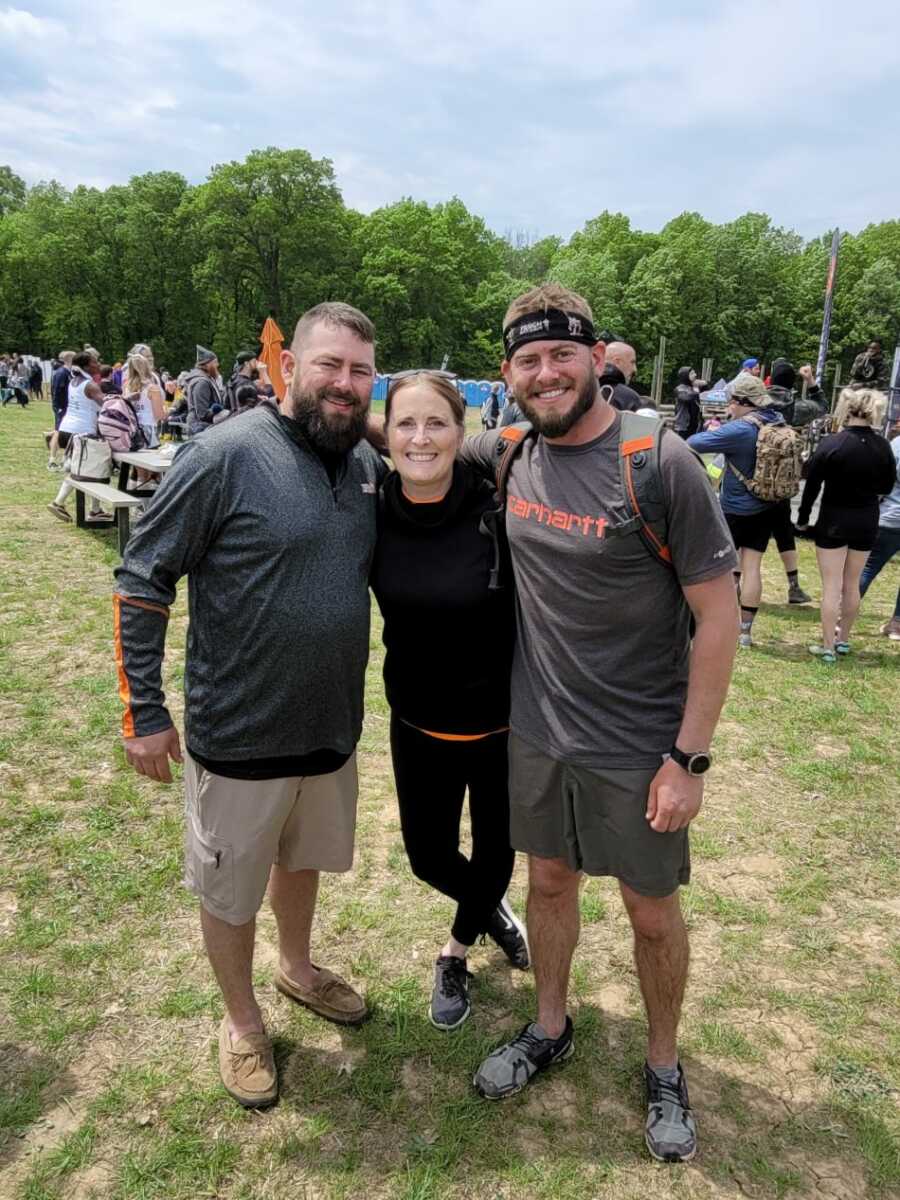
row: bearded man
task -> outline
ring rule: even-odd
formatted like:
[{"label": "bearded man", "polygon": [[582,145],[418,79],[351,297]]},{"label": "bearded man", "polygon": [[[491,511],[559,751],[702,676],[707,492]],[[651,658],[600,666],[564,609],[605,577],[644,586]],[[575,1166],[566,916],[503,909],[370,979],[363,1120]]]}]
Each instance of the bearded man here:
[{"label": "bearded man", "polygon": [[251,981],[256,915],[267,888],[278,926],[280,964],[274,984],[284,994],[338,1024],[356,1024],[367,1016],[364,1000],[341,977],[312,964],[310,938],[320,871],[349,871],[353,855],[357,793],[355,748],[362,728],[364,678],[369,646],[368,574],[376,533],[376,495],[386,467],[363,437],[374,376],[374,326],[364,314],[344,303],[324,303],[304,314],[281,361],[289,387],[279,409],[264,405],[183,445],[127,546],[114,597],[116,646],[126,758],[138,772],[158,781],[171,782],[169,759],[182,762],[180,740],[162,694],[161,671],[168,616],[179,578],[190,577],[185,683],[186,886],[199,897],[203,940],[227,1009],[219,1034],[219,1068],[226,1089],[243,1107],[264,1107],[278,1098],[277,1072]]},{"label": "bearded man", "polygon": [[[504,319],[502,374],[531,426],[485,433],[466,441],[460,456],[488,477],[496,475],[502,441],[520,448],[506,469],[505,524],[517,594],[517,645],[512,669],[509,768],[511,845],[529,856],[528,932],[536,985],[537,1018],[483,1061],[473,1081],[482,1097],[499,1100],[519,1092],[541,1071],[572,1056],[575,1026],[568,1010],[568,979],[579,932],[579,888],[582,874],[615,877],[633,930],[637,974],[648,1018],[646,1144],[654,1158],[687,1162],[696,1152],[696,1128],[677,1048],[677,1028],[690,953],[677,890],[690,879],[688,828],[700,810],[711,740],[728,684],[736,643],[737,613],[732,577],[736,559],[727,527],[702,467],[682,441],[648,420],[633,434],[597,379],[604,367],[604,346],[593,331],[591,309],[582,296],[549,282],[514,299]],[[655,472],[654,490],[665,514],[665,546],[656,538],[657,553],[644,541],[639,520],[630,516],[622,458],[633,455],[633,469]]]}]

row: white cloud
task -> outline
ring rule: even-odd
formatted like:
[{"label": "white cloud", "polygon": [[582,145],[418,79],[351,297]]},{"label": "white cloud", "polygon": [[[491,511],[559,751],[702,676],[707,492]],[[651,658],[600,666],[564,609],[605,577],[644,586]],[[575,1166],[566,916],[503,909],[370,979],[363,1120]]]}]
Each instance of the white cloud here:
[{"label": "white cloud", "polygon": [[[546,0],[497,0],[461,7],[431,0],[354,0],[329,8],[308,0],[286,7],[269,0],[156,0],[59,0],[0,10],[0,34],[17,74],[0,99],[0,158],[31,180],[52,175],[69,185],[89,179],[110,183],[147,170],[175,169],[198,181],[213,165],[265,145],[300,146],[333,160],[347,203],[367,210],[408,194],[434,201],[458,194],[495,227],[568,233],[604,207],[621,208],[652,228],[687,207],[721,220],[754,206],[810,234],[838,219],[859,224],[895,213],[900,173],[895,152],[900,26],[895,0],[858,0],[850,14],[842,0],[701,0],[675,6],[660,0],[623,0],[608,9],[585,0],[564,0],[548,11]],[[871,155],[864,191],[843,164]]]}]

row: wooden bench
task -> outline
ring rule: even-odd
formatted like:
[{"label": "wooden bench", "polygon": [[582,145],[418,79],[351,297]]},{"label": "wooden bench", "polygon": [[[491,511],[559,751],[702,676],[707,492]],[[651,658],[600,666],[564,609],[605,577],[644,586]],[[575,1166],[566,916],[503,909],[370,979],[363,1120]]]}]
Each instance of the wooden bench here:
[{"label": "wooden bench", "polygon": [[[80,527],[106,527],[116,524],[118,529],[118,539],[119,553],[123,554],[130,532],[129,511],[143,504],[143,498],[125,493],[110,485],[101,482],[72,479],[69,480],[76,491],[76,524]],[[110,521],[86,521],[84,497],[87,495],[114,509],[114,518]]]}]

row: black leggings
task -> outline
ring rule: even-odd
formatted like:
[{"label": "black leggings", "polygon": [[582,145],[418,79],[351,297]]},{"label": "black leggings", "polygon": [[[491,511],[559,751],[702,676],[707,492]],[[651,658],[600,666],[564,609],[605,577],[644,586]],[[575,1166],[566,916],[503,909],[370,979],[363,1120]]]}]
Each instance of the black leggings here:
[{"label": "black leggings", "polygon": [[[451,933],[462,945],[472,945],[487,927],[489,919],[507,890],[515,856],[510,844],[509,819],[507,733],[498,733],[472,742],[450,742],[431,737],[392,715],[390,736],[395,780],[404,842],[411,868],[417,877],[458,902]],[[459,827],[467,785],[472,837],[471,860],[459,851]]]}]

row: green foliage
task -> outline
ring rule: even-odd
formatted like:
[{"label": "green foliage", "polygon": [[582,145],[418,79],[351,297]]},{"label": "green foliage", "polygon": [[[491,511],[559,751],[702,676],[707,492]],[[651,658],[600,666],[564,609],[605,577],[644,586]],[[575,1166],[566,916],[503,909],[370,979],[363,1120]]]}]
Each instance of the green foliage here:
[{"label": "green foliage", "polygon": [[[151,342],[158,363],[176,370],[192,363],[195,342],[215,347],[227,370],[235,351],[252,346],[267,315],[274,315],[288,336],[299,314],[322,299],[346,299],[366,310],[378,327],[378,363],[383,370],[446,362],[462,377],[494,378],[502,356],[501,323],[512,297],[543,280],[556,279],[588,298],[597,324],[635,344],[638,358],[637,386],[649,387],[660,335],[667,338],[665,373],[670,382],[678,368],[712,356],[715,376],[731,376],[749,353],[768,363],[783,354],[799,364],[816,358],[831,234],[807,242],[755,212],[717,226],[696,213],[682,213],[656,234],[633,229],[627,215],[603,211],[565,241],[556,235],[535,240],[522,230],[497,236],[457,198],[434,205],[407,198],[366,215],[345,208],[329,159],[314,159],[306,150],[269,147],[211,169],[208,179],[195,187],[173,172],[147,174],[106,190],[41,183],[29,189],[10,167],[0,167],[0,348],[50,354],[91,341],[113,362],[138,340]],[[855,353],[875,336],[889,349],[900,339],[900,221],[887,221],[843,238],[832,328],[830,370],[839,362],[845,379]]]}]

